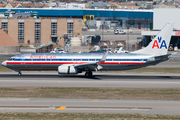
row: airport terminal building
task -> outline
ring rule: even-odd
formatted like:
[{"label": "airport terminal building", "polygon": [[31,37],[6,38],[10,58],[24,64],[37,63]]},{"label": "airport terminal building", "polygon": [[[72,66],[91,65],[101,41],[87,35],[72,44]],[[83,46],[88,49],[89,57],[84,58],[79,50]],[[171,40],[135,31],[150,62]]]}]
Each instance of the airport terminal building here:
[{"label": "airport terminal building", "polygon": [[31,17],[27,18],[23,18],[19,19],[15,18],[3,19],[5,18],[0,19],[0,27],[20,45],[34,44],[35,45],[45,44],[49,42],[58,43],[63,47],[66,42],[72,37],[77,37],[81,38],[82,36],[82,19],[74,18],[52,18],[54,19],[48,18],[34,19]]},{"label": "airport terminal building", "polygon": [[[171,44],[180,48],[180,43],[179,41],[180,37],[180,33],[179,20],[178,14],[180,11],[179,9],[165,9],[143,10],[131,10],[117,9],[119,10],[113,9],[76,9],[47,9],[39,8],[41,9],[25,8],[16,8],[10,9],[2,8],[0,11],[2,13],[6,13],[6,11],[17,13],[14,15],[28,14],[32,17],[14,17],[7,19],[5,19],[6,16],[1,18],[0,21],[1,22],[0,27],[5,31],[20,45],[34,44],[35,45],[45,44],[49,42],[59,43],[63,47],[71,37],[79,37],[81,40],[82,34],[82,28],[87,21],[94,20],[88,25],[91,25],[93,29],[99,25],[99,29],[103,29],[106,22],[109,26],[110,21],[110,25],[109,29],[118,27],[128,29],[133,29],[131,28],[143,30],[141,35],[144,37],[143,42],[144,42],[144,46],[148,45],[151,40],[165,24],[166,22],[171,21],[175,21],[174,29],[171,40]],[[36,15],[37,18],[32,18],[34,17],[34,13],[38,13]]]},{"label": "airport terminal building", "polygon": [[[153,14],[152,10],[132,10],[98,9],[53,9],[37,8],[39,9],[31,8],[13,8],[9,9],[5,8],[1,8],[0,11],[2,14],[0,21],[1,22],[0,27],[5,31],[20,45],[34,44],[35,45],[45,44],[49,42],[59,43],[62,48],[71,37],[77,37],[82,38],[82,27],[85,27],[86,21],[90,20],[94,20],[92,25],[89,29],[95,25],[96,27],[99,25],[98,29],[106,29],[105,25],[106,22],[109,30],[110,29],[122,28],[127,29],[128,25],[129,27],[128,29],[132,27],[135,29],[141,29],[150,28],[150,24],[152,23]],[[8,13],[11,13],[12,16],[8,16]],[[95,20],[97,23],[94,23]],[[102,25],[96,24],[98,23]]]}]

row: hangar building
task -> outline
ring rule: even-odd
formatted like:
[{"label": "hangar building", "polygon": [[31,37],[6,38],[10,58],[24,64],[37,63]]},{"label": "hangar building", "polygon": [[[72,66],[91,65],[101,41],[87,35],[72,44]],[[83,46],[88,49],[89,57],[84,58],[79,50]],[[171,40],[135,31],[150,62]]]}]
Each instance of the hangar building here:
[{"label": "hangar building", "polygon": [[180,13],[180,9],[176,8],[172,9],[173,8],[162,8],[160,9],[154,9],[153,18],[153,30],[151,31],[142,31],[142,35],[144,36],[145,40],[144,39],[145,43],[144,46],[147,46],[149,42],[150,42],[153,37],[154,36],[158,34],[158,33],[163,27],[167,22],[174,22],[174,32],[173,30],[170,44],[172,44],[174,48],[175,47],[177,46],[180,50],[180,17],[177,15]]}]

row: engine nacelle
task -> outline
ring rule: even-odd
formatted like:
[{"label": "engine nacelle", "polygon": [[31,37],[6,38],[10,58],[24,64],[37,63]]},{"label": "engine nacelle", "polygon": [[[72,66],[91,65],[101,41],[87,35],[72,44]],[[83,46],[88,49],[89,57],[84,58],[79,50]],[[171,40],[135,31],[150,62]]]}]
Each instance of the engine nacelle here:
[{"label": "engine nacelle", "polygon": [[75,69],[73,65],[71,65],[65,64],[67,65],[62,65],[58,67],[58,73],[61,74],[77,74],[78,73],[76,67]]}]

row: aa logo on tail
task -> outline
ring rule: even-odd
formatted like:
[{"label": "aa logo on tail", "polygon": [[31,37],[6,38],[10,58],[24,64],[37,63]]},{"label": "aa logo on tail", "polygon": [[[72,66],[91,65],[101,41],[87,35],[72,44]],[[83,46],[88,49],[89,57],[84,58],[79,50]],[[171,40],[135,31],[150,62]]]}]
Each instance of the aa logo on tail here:
[{"label": "aa logo on tail", "polygon": [[[152,48],[152,49],[156,48],[160,49],[164,47],[166,50],[167,48],[167,46],[165,40],[162,40],[162,37],[158,37],[158,40],[154,40],[154,42]],[[159,46],[160,43],[160,48]]]}]

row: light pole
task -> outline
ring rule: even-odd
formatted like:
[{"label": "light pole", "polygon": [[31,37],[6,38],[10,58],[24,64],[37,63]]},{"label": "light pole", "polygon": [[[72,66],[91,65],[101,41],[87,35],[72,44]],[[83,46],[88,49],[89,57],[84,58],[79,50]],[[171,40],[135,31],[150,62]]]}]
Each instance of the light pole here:
[{"label": "light pole", "polygon": [[104,25],[103,27],[104,21],[102,21],[102,41],[103,39],[103,31],[104,33],[103,29]]},{"label": "light pole", "polygon": [[101,27],[102,31],[102,41],[103,39],[103,34],[104,22],[104,18],[101,18],[101,22],[102,26],[101,24],[102,29]]},{"label": "light pole", "polygon": [[126,23],[127,33],[127,49],[129,52],[129,25],[130,27],[129,22],[129,17]]},{"label": "light pole", "polygon": [[129,24],[127,24],[127,48],[129,52]]}]

